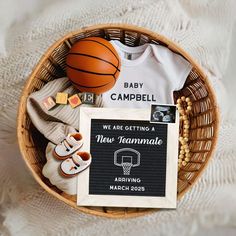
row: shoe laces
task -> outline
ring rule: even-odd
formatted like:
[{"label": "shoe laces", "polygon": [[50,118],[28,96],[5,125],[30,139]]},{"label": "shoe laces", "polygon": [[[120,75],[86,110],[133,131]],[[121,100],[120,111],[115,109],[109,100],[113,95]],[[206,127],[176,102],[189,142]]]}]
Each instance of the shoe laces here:
[{"label": "shoe laces", "polygon": [[61,144],[62,144],[67,152],[69,152],[72,147],[68,142],[66,139],[64,140],[63,140]]}]

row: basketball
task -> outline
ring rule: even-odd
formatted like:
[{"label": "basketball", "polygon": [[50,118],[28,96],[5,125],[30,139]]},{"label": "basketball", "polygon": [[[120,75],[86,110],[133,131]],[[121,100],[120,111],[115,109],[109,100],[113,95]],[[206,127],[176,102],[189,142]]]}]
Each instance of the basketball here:
[{"label": "basketball", "polygon": [[102,38],[96,37],[89,37],[80,40],[73,45],[70,50],[66,59],[66,67],[67,75],[70,80],[75,87],[82,92],[91,92],[97,94],[101,94],[111,89],[115,84],[120,72],[120,59],[117,53],[112,44],[108,41]]}]

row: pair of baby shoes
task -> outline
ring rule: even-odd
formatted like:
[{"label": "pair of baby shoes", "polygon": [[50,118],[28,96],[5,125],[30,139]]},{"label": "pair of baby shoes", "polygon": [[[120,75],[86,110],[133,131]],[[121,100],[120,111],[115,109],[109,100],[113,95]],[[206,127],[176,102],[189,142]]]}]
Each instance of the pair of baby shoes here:
[{"label": "pair of baby shoes", "polygon": [[83,138],[81,134],[80,133],[76,133],[74,134],[70,134],[60,143],[54,148],[53,152],[53,156],[58,159],[62,161],[60,165],[60,169],[63,176],[68,177],[72,177],[76,175],[87,168],[91,163],[91,157],[90,153],[81,151],[77,151],[82,147],[83,143]]}]

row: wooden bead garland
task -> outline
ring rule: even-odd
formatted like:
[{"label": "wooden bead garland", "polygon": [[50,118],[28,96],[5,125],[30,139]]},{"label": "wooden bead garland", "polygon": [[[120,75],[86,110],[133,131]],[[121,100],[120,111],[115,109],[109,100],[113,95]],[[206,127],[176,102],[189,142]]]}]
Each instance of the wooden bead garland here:
[{"label": "wooden bead garland", "polygon": [[189,129],[190,125],[189,116],[191,112],[192,108],[192,103],[190,99],[190,98],[183,96],[181,98],[177,99],[177,107],[180,114],[180,120],[181,124],[183,127],[183,132],[179,138],[180,146],[180,150],[178,160],[178,169],[179,171],[182,166],[186,166],[190,159],[191,153],[190,155],[190,150],[188,142],[189,140]]}]

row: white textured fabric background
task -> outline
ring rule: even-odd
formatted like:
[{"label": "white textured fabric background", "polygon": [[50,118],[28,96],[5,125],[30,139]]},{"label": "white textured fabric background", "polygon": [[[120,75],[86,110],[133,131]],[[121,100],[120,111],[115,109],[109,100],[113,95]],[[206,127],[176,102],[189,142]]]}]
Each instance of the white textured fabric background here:
[{"label": "white textured fabric background", "polygon": [[[236,151],[235,143],[236,127],[235,109],[231,101],[235,98],[235,88],[234,75],[236,71],[234,63],[236,52],[234,45],[236,41],[231,41],[232,34],[236,40],[236,29],[233,33],[236,4],[234,0],[146,0],[111,0],[83,1],[69,0],[65,1],[57,0],[46,1],[28,0],[8,0],[0,3],[0,150],[0,235],[114,235],[196,235],[200,233],[214,232],[215,236],[225,233],[224,228],[231,235],[235,235],[236,217]],[[79,213],[48,194],[33,179],[20,156],[16,141],[16,110],[22,88],[26,79],[39,59],[51,44],[68,32],[88,25],[113,22],[124,22],[142,26],[164,35],[177,42],[197,60],[206,70],[217,92],[218,100],[223,113],[223,118],[217,150],[207,169],[196,185],[179,202],[177,211],[161,211],[142,217],[123,220],[113,220]]]}]

